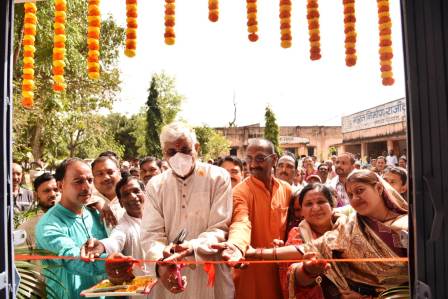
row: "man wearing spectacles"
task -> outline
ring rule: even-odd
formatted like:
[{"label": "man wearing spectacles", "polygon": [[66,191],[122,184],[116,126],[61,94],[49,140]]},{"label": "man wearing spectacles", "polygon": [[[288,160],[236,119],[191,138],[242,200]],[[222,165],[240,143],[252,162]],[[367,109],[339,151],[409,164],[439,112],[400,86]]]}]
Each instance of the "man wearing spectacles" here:
[{"label": "man wearing spectacles", "polygon": [[[286,182],[275,178],[272,171],[277,162],[277,157],[272,143],[265,139],[254,139],[249,142],[246,160],[252,175],[233,189],[233,196],[234,206],[232,222],[230,228],[228,241],[223,243],[213,245],[213,248],[222,249],[222,259],[237,263],[242,260],[247,249],[251,246],[255,248],[271,247],[274,239],[284,240],[286,228],[286,220],[291,194],[291,186]],[[235,269],[235,298],[282,298],[282,294],[277,264],[254,264],[243,270]]]},{"label": "man wearing spectacles", "polygon": [[[173,260],[181,260],[187,257],[194,260],[220,260],[220,256],[216,250],[210,248],[210,244],[224,241],[227,235],[232,215],[232,193],[230,177],[226,170],[217,166],[200,162],[197,158],[199,147],[194,130],[186,124],[179,122],[175,122],[163,127],[160,137],[164,159],[169,163],[170,169],[152,178],[146,186],[147,199],[144,204],[144,213],[141,226],[142,246],[148,260],[162,259],[166,261]],[[155,269],[154,264],[148,264],[158,275],[161,283],[157,284],[152,291],[154,298],[234,298],[234,288],[230,270],[226,265],[215,265],[216,277],[214,287],[207,287],[208,275],[199,265],[195,270],[186,267],[181,270],[188,285],[180,281],[176,275],[176,267],[169,264],[159,264]],[[179,234],[183,230],[187,231],[185,241],[180,244],[175,244]]]}]

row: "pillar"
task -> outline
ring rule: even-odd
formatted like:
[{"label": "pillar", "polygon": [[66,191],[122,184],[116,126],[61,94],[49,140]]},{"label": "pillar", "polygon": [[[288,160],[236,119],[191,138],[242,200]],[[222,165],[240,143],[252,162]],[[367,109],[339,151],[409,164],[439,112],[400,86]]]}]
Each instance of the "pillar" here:
[{"label": "pillar", "polygon": [[368,157],[367,144],[366,142],[361,142],[361,161],[366,162],[367,162]]}]

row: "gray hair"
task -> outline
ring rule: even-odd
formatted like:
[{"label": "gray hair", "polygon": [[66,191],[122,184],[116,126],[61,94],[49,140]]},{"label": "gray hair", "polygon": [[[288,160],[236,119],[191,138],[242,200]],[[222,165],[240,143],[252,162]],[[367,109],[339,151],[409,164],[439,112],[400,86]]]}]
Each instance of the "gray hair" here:
[{"label": "gray hair", "polygon": [[174,142],[179,139],[183,137],[191,141],[193,146],[198,143],[194,129],[187,124],[183,122],[173,122],[163,127],[160,136],[160,142],[163,149],[166,142]]}]

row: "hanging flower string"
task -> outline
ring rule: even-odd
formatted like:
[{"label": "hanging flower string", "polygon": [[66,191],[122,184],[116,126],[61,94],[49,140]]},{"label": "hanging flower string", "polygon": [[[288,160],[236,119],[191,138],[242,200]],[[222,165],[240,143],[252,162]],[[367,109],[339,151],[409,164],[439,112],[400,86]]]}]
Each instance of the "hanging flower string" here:
[{"label": "hanging flower string", "polygon": [[101,20],[100,5],[100,0],[89,0],[88,5],[88,60],[87,64],[88,70],[88,75],[90,79],[99,79],[100,75],[100,71],[99,58],[100,54],[99,50],[100,46],[99,44],[100,32]]},{"label": "hanging flower string", "polygon": [[307,14],[309,34],[310,48],[310,60],[317,60],[321,58],[320,37],[319,21],[318,0],[307,0]]},{"label": "hanging flower string", "polygon": [[379,49],[381,70],[382,84],[387,86],[388,85],[393,85],[394,83],[392,68],[392,61],[393,55],[391,35],[391,30],[392,24],[390,16],[389,7],[389,0],[377,0],[378,12],[379,33],[380,39]]},{"label": "hanging flower string", "polygon": [[217,22],[219,18],[219,0],[209,0],[208,3],[209,12],[208,17],[211,22]]},{"label": "hanging flower string", "polygon": [[248,39],[252,42],[254,42],[258,40],[258,33],[257,35],[258,30],[257,11],[257,0],[246,0],[247,16],[248,35]]},{"label": "hanging flower string", "polygon": [[126,40],[125,55],[129,57],[133,57],[136,55],[137,35],[137,26],[138,28],[137,19],[138,14],[137,9],[137,0],[126,0],[126,14],[127,18],[126,19],[127,23],[126,36]]},{"label": "hanging flower string", "polygon": [[37,8],[35,3],[24,3],[25,14],[24,25],[23,49],[24,55],[23,53],[22,95],[21,103],[23,107],[29,109],[33,107],[34,101],[34,92],[33,92],[35,84],[34,79],[34,65],[35,41],[37,18],[36,16]]},{"label": "hanging flower string", "polygon": [[175,23],[175,0],[165,0],[165,28],[164,39],[166,44],[169,45],[174,45],[175,43],[175,33],[174,29]]},{"label": "hanging flower string", "polygon": [[279,15],[280,19],[281,41],[281,47],[286,48],[290,48],[291,46],[292,41],[291,26],[291,4],[292,6],[291,0],[280,0],[280,13]]},{"label": "hanging flower string", "polygon": [[64,60],[65,54],[65,47],[66,37],[65,33],[66,11],[66,0],[55,0],[55,7],[54,30],[54,36],[53,59],[53,90],[57,92],[61,92],[65,89],[64,70],[65,64]]},{"label": "hanging flower string", "polygon": [[356,45],[357,35],[355,28],[356,21],[355,12],[355,0],[343,0],[344,12],[344,22],[345,44],[345,59],[346,65],[350,67],[355,65],[357,61],[356,49]]}]

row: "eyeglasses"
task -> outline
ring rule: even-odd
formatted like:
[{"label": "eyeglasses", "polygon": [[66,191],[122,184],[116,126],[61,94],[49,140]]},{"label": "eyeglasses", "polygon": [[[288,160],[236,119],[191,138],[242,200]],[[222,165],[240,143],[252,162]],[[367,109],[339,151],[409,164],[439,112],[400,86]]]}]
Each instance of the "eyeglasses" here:
[{"label": "eyeglasses", "polygon": [[249,164],[253,162],[251,161],[254,161],[258,163],[261,163],[266,161],[266,159],[270,158],[270,157],[275,155],[275,153],[271,154],[266,156],[260,155],[255,156],[254,158],[250,156],[246,156],[245,159],[245,161]]},{"label": "eyeglasses", "polygon": [[192,153],[192,149],[187,147],[182,147],[181,149],[177,150],[173,148],[171,148],[165,151],[166,155],[170,157],[174,156],[175,154],[179,152],[184,154],[189,155]]}]

